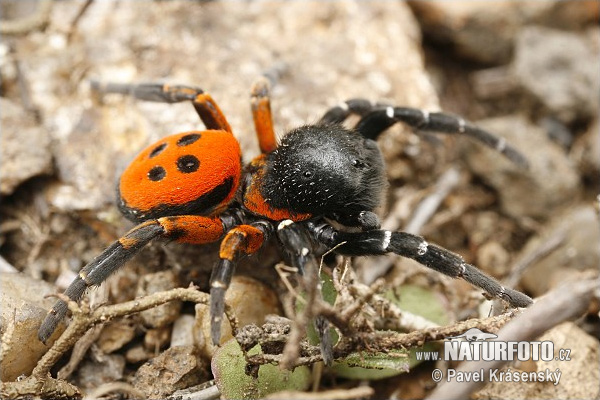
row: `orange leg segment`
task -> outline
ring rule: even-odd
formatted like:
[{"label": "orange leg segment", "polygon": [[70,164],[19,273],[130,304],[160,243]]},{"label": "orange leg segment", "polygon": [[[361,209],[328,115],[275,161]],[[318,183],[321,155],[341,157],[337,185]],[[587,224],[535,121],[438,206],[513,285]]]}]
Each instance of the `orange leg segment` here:
[{"label": "orange leg segment", "polygon": [[220,258],[234,261],[240,253],[251,254],[255,252],[260,248],[264,241],[264,234],[260,229],[250,225],[240,225],[229,231],[221,243],[220,254]]},{"label": "orange leg segment", "polygon": [[224,130],[231,133],[232,130],[224,115],[216,103],[209,94],[205,93],[197,95],[193,102],[193,106],[205,125],[207,129]]},{"label": "orange leg segment", "polygon": [[180,216],[172,216],[159,218],[157,221],[164,229],[166,233],[165,235],[181,243],[200,244],[212,243],[220,239],[224,232],[223,224],[220,218],[215,218],[193,215],[184,215]]},{"label": "orange leg segment", "polygon": [[251,92],[251,105],[255,129],[258,139],[260,148],[263,153],[268,153],[274,150],[277,146],[276,137],[274,131],[269,96],[269,84],[267,79],[263,77],[254,83]]}]

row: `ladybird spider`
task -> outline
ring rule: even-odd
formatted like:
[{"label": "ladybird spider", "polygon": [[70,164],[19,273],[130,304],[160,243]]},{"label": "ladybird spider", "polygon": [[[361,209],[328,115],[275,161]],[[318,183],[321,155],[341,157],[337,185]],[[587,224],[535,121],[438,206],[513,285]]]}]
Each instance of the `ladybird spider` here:
[{"label": "ladybird spider", "polygon": [[[464,262],[460,256],[409,233],[381,230],[379,220],[374,211],[381,201],[386,181],[383,158],[375,140],[387,128],[401,121],[415,129],[442,133],[467,135],[499,151],[520,166],[527,167],[526,159],[503,140],[460,118],[441,113],[375,104],[363,99],[353,99],[328,110],[318,123],[299,127],[287,133],[278,146],[273,129],[267,80],[263,78],[253,85],[251,97],[252,113],[260,148],[262,153],[243,168],[240,148],[225,117],[210,95],[195,87],[152,84],[92,84],[98,92],[129,94],[141,100],[171,103],[190,101],[206,127],[204,131],[187,132],[165,137],[142,151],[122,174],[117,189],[119,210],[129,219],[139,224],[115,242],[82,269],[64,293],[74,301],[79,301],[87,287],[100,284],[154,238],[163,237],[186,243],[203,244],[221,240],[218,264],[214,267],[210,282],[211,335],[213,343],[219,344],[225,294],[239,258],[254,253],[274,234],[278,237],[289,262],[301,272],[314,257],[309,250],[313,243],[320,243],[339,254],[351,256],[379,255],[391,253],[410,258],[430,268],[454,278],[461,278],[515,307],[525,307],[533,303],[530,297],[505,287],[473,266]],[[67,311],[67,304],[59,299],[46,316],[38,332],[39,339],[45,343]],[[361,117],[353,129],[344,128],[341,123],[352,114]],[[334,228],[332,221],[340,225],[359,229]]]}]

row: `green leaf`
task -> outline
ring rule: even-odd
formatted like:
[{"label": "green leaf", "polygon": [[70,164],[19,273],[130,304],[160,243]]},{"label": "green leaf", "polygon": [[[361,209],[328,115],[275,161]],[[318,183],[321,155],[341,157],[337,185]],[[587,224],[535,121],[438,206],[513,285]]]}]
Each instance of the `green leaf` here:
[{"label": "green leaf", "polygon": [[343,360],[335,362],[330,370],[340,377],[351,379],[361,379],[373,380],[382,379],[398,375],[408,371],[410,366],[409,364],[408,351],[402,349],[395,354],[377,353],[372,354],[362,353],[352,353]]},{"label": "green leaf", "polygon": [[[336,361],[330,370],[338,376],[349,379],[363,379],[374,380],[387,378],[407,372],[422,361],[416,361],[415,352],[420,351],[435,351],[439,346],[435,343],[426,343],[423,347],[395,350],[394,354],[388,353],[378,353],[372,354],[364,353],[353,353],[344,359]],[[443,298],[438,293],[415,285],[404,285],[398,288],[392,289],[385,293],[383,296],[403,310],[423,317],[440,325],[446,325],[449,320],[448,312],[444,306]]]},{"label": "green leaf", "polygon": [[[269,394],[285,390],[301,391],[307,389],[311,383],[311,373],[309,368],[305,366],[300,366],[291,371],[281,370],[277,365],[262,365],[259,370],[257,380],[245,374],[246,360],[236,340],[232,338],[216,351],[211,362],[211,367],[217,385],[224,399],[262,398]],[[256,346],[248,352],[252,355],[257,354],[261,351],[260,346]]]},{"label": "green leaf", "polygon": [[322,286],[322,295],[324,300],[333,306],[337,297],[337,292],[333,283],[333,280],[331,276],[321,271],[320,277]]},{"label": "green leaf", "polygon": [[[337,295],[331,276],[321,271],[320,278],[322,287],[321,291],[323,299],[329,304],[334,305]],[[307,337],[310,344],[315,346],[319,344],[320,340],[314,325],[314,320],[306,327]],[[336,330],[332,327],[329,332],[331,339],[331,343],[335,344],[339,341],[339,336]],[[296,310],[298,314],[303,310],[305,305],[301,302],[296,302]],[[304,299],[306,298],[306,293],[301,291],[300,297]]]},{"label": "green leaf", "polygon": [[440,325],[445,325],[449,323],[449,313],[447,309],[444,305],[445,303],[440,294],[430,289],[415,285],[407,284],[387,291],[383,296],[396,305],[402,310],[421,316]]}]

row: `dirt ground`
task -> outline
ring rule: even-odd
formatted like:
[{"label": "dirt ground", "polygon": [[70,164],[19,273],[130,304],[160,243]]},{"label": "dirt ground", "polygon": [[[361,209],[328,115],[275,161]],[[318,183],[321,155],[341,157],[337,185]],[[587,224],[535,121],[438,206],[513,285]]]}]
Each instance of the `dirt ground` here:
[{"label": "dirt ground", "polygon": [[[151,82],[195,85],[212,94],[227,117],[242,148],[244,163],[259,154],[250,108],[250,87],[259,75],[272,79],[271,100],[277,135],[319,119],[327,109],[351,97],[460,115],[502,138],[529,159],[526,170],[469,137],[413,131],[398,123],[377,140],[387,164],[388,182],[384,204],[377,210],[385,230],[407,230],[454,252],[502,282],[537,299],[548,292],[565,293],[564,284],[597,283],[558,308],[572,310],[568,316],[554,315],[535,336],[516,336],[529,341],[542,334],[572,352],[573,362],[554,365],[539,363],[532,368],[564,371],[560,385],[495,383],[468,391],[476,398],[597,398],[600,378],[597,372],[600,333],[598,279],[600,260],[599,206],[600,140],[598,117],[600,85],[600,36],[598,3],[593,1],[537,2],[384,2],[70,1],[6,1],[1,1],[0,82],[1,107],[0,210],[2,389],[3,397],[166,398],[260,397],[303,398],[298,392],[318,398],[423,398],[436,393],[431,371],[457,367],[436,361],[410,366],[392,355],[412,342],[398,332],[420,334],[415,346],[435,339],[431,326],[395,321],[403,312],[436,322],[438,339],[455,335],[467,320],[496,332],[510,319],[501,303],[486,300],[480,290],[400,257],[326,258],[326,271],[338,300],[320,309],[336,328],[338,364],[324,369],[318,346],[298,336],[299,354],[282,348],[293,339],[303,313],[295,304],[303,283],[292,274],[288,276],[275,240],[240,264],[229,301],[242,325],[267,323],[256,337],[274,358],[243,358],[239,367],[262,382],[251,390],[236,387],[247,375],[229,377],[227,346],[218,351],[207,342],[206,296],[183,290],[192,283],[205,293],[212,268],[218,258],[218,244],[195,246],[164,242],[151,243],[84,301],[84,326],[56,349],[53,360],[38,362],[60,335],[44,346],[35,337],[41,320],[54,301],[42,296],[62,292],[83,266],[132,227],[116,208],[115,185],[122,171],[141,149],[170,134],[203,128],[191,105],[141,102],[122,95],[100,95],[90,89],[90,81],[129,83]],[[90,317],[91,311],[109,304],[127,304],[110,322]],[[299,368],[289,377],[278,369],[266,378],[268,366],[286,361]],[[151,308],[138,314],[134,299],[150,295]],[[372,353],[387,354],[375,369],[367,369]],[[385,343],[374,336],[388,329],[398,334]],[[358,355],[357,370],[344,366],[352,355]],[[267,325],[286,340],[268,335]],[[257,331],[241,330],[246,339]],[[272,383],[284,374],[289,381]]]}]

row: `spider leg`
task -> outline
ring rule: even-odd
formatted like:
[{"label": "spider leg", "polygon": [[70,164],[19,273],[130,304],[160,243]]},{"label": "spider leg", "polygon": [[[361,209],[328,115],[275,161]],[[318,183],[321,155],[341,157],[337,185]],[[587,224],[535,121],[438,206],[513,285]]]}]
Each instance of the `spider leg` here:
[{"label": "spider leg", "polygon": [[375,138],[383,131],[397,122],[402,122],[417,130],[451,134],[461,134],[470,137],[499,152],[516,164],[524,168],[528,168],[528,161],[521,153],[506,143],[505,139],[492,134],[459,117],[439,112],[429,112],[412,108],[387,106],[370,112],[363,116],[355,128],[366,137]]},{"label": "spider leg", "polygon": [[92,89],[99,93],[117,93],[131,96],[140,100],[155,102],[172,103],[191,101],[197,113],[203,122],[207,129],[224,130],[228,132],[232,132],[231,128],[224,115],[212,97],[201,89],[193,86],[160,84],[155,83],[135,84],[105,83],[101,83],[97,81],[91,81]]},{"label": "spider leg", "polygon": [[222,318],[225,308],[225,294],[229,286],[238,261],[240,256],[254,253],[267,241],[269,236],[273,229],[270,223],[263,221],[259,221],[246,225],[239,225],[230,230],[225,236],[221,243],[219,255],[220,259],[212,272],[210,286],[210,305],[211,327],[211,339],[216,346],[220,344]]},{"label": "spider leg", "polygon": [[[290,264],[298,270],[301,274],[305,275],[305,280],[311,281],[311,274],[317,275],[319,272],[318,263],[311,249],[312,245],[304,224],[299,224],[289,220],[284,220],[279,225],[277,231],[277,235],[281,242],[285,253]],[[333,360],[333,344],[329,333],[330,325],[329,321],[319,314],[314,319],[314,323],[315,329],[319,337],[320,348],[324,364],[328,366],[332,364]],[[316,290],[315,295],[322,296],[320,285]],[[316,281],[319,282],[318,276]]]},{"label": "spider leg", "polygon": [[319,124],[327,125],[334,124],[338,124],[343,122],[351,115],[355,115],[362,116],[371,111],[376,105],[365,99],[350,99],[339,105],[332,107],[325,113],[319,121]]},{"label": "spider leg", "polygon": [[266,77],[262,77],[255,81],[251,90],[251,106],[255,129],[259,143],[259,146],[262,153],[268,153],[274,150],[277,146],[277,142],[273,126],[269,95],[269,82]]},{"label": "spider leg", "polygon": [[[222,235],[228,223],[228,219],[201,217],[203,216],[176,216],[161,218],[144,222],[138,225],[112,244],[93,260],[81,269],[78,275],[65,291],[64,294],[74,301],[79,301],[88,287],[99,285],[137,253],[148,243],[154,239],[162,236],[183,242],[200,243],[209,243],[218,240]],[[39,328],[38,337],[41,342],[45,343],[55,330],[60,321],[65,317],[68,309],[67,303],[62,300],[58,300],[49,312]]]},{"label": "spider leg", "polygon": [[507,143],[504,138],[498,137],[459,117],[439,112],[430,112],[418,109],[405,107],[393,107],[375,103],[362,99],[351,99],[341,105],[334,107],[327,111],[319,122],[323,124],[340,123],[352,114],[359,115],[361,118],[354,128],[365,137],[374,140],[383,132],[394,124],[401,122],[416,130],[427,131],[438,133],[457,134],[468,136],[499,152],[521,167],[528,168],[528,161],[523,155]]},{"label": "spider leg", "polygon": [[318,225],[309,223],[309,228],[316,239],[331,248],[341,243],[345,243],[335,248],[337,253],[353,256],[376,255],[382,255],[388,253],[394,253],[414,260],[427,267],[454,278],[461,278],[475,286],[482,289],[490,295],[504,300],[514,307],[526,307],[533,303],[531,298],[522,293],[512,289],[506,288],[493,278],[485,274],[475,267],[465,262],[462,257],[443,248],[429,243],[419,236],[403,232],[396,232],[384,230],[375,230],[354,233],[338,231],[329,224],[322,224]]},{"label": "spider leg", "polygon": [[340,212],[332,214],[332,218],[336,221],[348,227],[359,227],[361,230],[366,231],[375,229],[379,229],[381,225],[379,218],[374,212],[370,211],[361,211],[357,213],[348,213]]},{"label": "spider leg", "polygon": [[279,223],[277,230],[277,235],[281,243],[285,258],[289,262],[292,267],[296,268],[301,275],[304,275],[307,269],[307,265],[312,269],[317,270],[318,263],[311,249],[312,244],[306,230],[302,228],[302,224],[295,223],[291,220],[287,219]]}]

